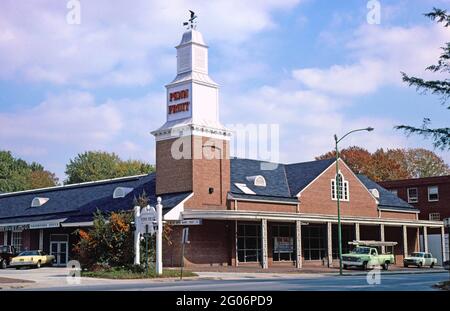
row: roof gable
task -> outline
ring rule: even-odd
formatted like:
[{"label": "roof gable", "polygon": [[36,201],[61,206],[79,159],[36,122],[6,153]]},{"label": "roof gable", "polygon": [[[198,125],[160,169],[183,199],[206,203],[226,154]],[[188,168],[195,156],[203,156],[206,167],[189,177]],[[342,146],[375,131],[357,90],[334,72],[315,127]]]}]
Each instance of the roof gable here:
[{"label": "roof gable", "polygon": [[328,159],[324,160],[320,160],[286,165],[285,166],[286,175],[291,195],[295,196],[307,186],[331,165],[335,162],[335,159]]}]

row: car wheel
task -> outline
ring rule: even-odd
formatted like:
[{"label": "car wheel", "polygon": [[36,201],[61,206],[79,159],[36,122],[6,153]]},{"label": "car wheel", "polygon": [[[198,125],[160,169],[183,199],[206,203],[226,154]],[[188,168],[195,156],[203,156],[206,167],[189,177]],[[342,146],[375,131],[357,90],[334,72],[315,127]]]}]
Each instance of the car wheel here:
[{"label": "car wheel", "polygon": [[434,263],[435,262],[431,263],[430,268],[433,269],[434,267]]},{"label": "car wheel", "polygon": [[421,261],[420,263],[419,261],[418,268],[422,268],[423,265]]},{"label": "car wheel", "polygon": [[36,269],[37,267],[39,269],[41,266],[41,261],[38,261],[36,265]]},{"label": "car wheel", "polygon": [[383,266],[383,270],[389,270],[389,262],[385,262]]},{"label": "car wheel", "polygon": [[0,268],[2,269],[6,269],[7,267],[6,259],[5,261],[4,259],[1,263]]},{"label": "car wheel", "polygon": [[344,264],[343,267],[346,271],[348,269],[348,265]]}]

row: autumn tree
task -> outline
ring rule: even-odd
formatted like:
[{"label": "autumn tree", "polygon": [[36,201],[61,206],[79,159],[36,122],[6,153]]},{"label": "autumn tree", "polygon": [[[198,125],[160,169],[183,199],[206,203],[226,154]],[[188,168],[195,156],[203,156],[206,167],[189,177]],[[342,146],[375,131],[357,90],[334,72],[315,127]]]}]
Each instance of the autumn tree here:
[{"label": "autumn tree", "polygon": [[[395,126],[396,129],[404,130],[408,135],[415,134],[421,135],[426,138],[431,137],[435,147],[445,150],[450,150],[450,127],[431,128],[431,118],[425,118],[421,127],[405,125]],[[402,72],[403,79],[409,86],[413,86],[424,95],[429,93],[440,96],[443,105],[447,105],[447,112],[450,108],[450,105],[447,104],[450,96],[450,79],[446,78],[442,80],[426,80],[422,78],[406,75],[408,74]],[[450,72],[450,42],[447,42],[445,47],[442,47],[442,53],[437,63],[426,68],[429,71],[436,73],[440,72],[448,75]],[[444,10],[434,8],[432,12],[425,14],[425,16],[438,23],[442,23],[445,28],[450,27],[450,15]]]},{"label": "autumn tree", "polygon": [[65,181],[66,184],[78,183],[129,176],[149,173],[155,170],[152,165],[136,160],[131,160],[123,161],[117,154],[99,151],[90,151],[79,154],[66,165],[66,172],[67,178]]},{"label": "autumn tree", "polygon": [[[342,150],[339,155],[355,173],[363,174],[375,181],[380,181],[438,176],[450,174],[449,167],[438,155],[431,151],[420,148],[406,149],[379,149],[372,153],[363,148],[354,146]],[[315,158],[318,160],[322,159],[335,158],[335,151],[332,151]]]}]

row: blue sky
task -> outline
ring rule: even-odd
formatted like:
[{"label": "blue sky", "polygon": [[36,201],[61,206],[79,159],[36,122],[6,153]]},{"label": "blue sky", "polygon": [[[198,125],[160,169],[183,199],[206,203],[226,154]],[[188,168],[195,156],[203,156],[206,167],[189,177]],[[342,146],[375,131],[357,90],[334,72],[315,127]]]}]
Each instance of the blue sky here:
[{"label": "blue sky", "polygon": [[[64,179],[64,165],[78,153],[87,150],[112,150],[125,159],[132,158],[154,163],[154,139],[149,133],[165,122],[164,85],[174,79],[176,59],[174,46],[180,41],[187,9],[192,9],[198,13],[198,27],[210,48],[210,76],[221,85],[221,121],[225,124],[274,123],[280,125],[280,160],[286,162],[306,161],[333,148],[332,134],[370,125],[376,128],[376,132],[351,136],[342,146],[356,144],[373,151],[378,148],[421,147],[432,149],[431,142],[415,137],[408,138],[392,128],[398,124],[419,125],[424,117],[430,117],[436,126],[448,125],[448,115],[437,97],[420,95],[401,82],[400,71],[433,78],[422,69],[436,61],[440,46],[450,39],[450,32],[422,16],[433,7],[449,8],[450,0],[381,1],[381,24],[373,25],[367,23],[367,0],[328,1],[324,0],[212,1],[115,1],[97,0],[81,1],[81,24],[69,25],[66,21],[66,0],[43,0],[30,2],[6,0],[0,3],[0,149],[10,150],[16,155],[30,161],[38,161]],[[449,163],[449,153],[438,152]]]}]

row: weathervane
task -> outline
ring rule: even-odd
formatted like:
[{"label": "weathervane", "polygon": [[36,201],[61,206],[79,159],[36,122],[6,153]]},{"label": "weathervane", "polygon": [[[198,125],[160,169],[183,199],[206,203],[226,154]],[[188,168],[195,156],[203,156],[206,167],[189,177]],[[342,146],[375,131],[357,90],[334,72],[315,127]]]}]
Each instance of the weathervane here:
[{"label": "weathervane", "polygon": [[183,26],[187,26],[187,29],[196,29],[196,22],[195,20],[197,17],[193,11],[191,10],[189,10],[190,14],[190,19],[186,22],[183,23]]}]

